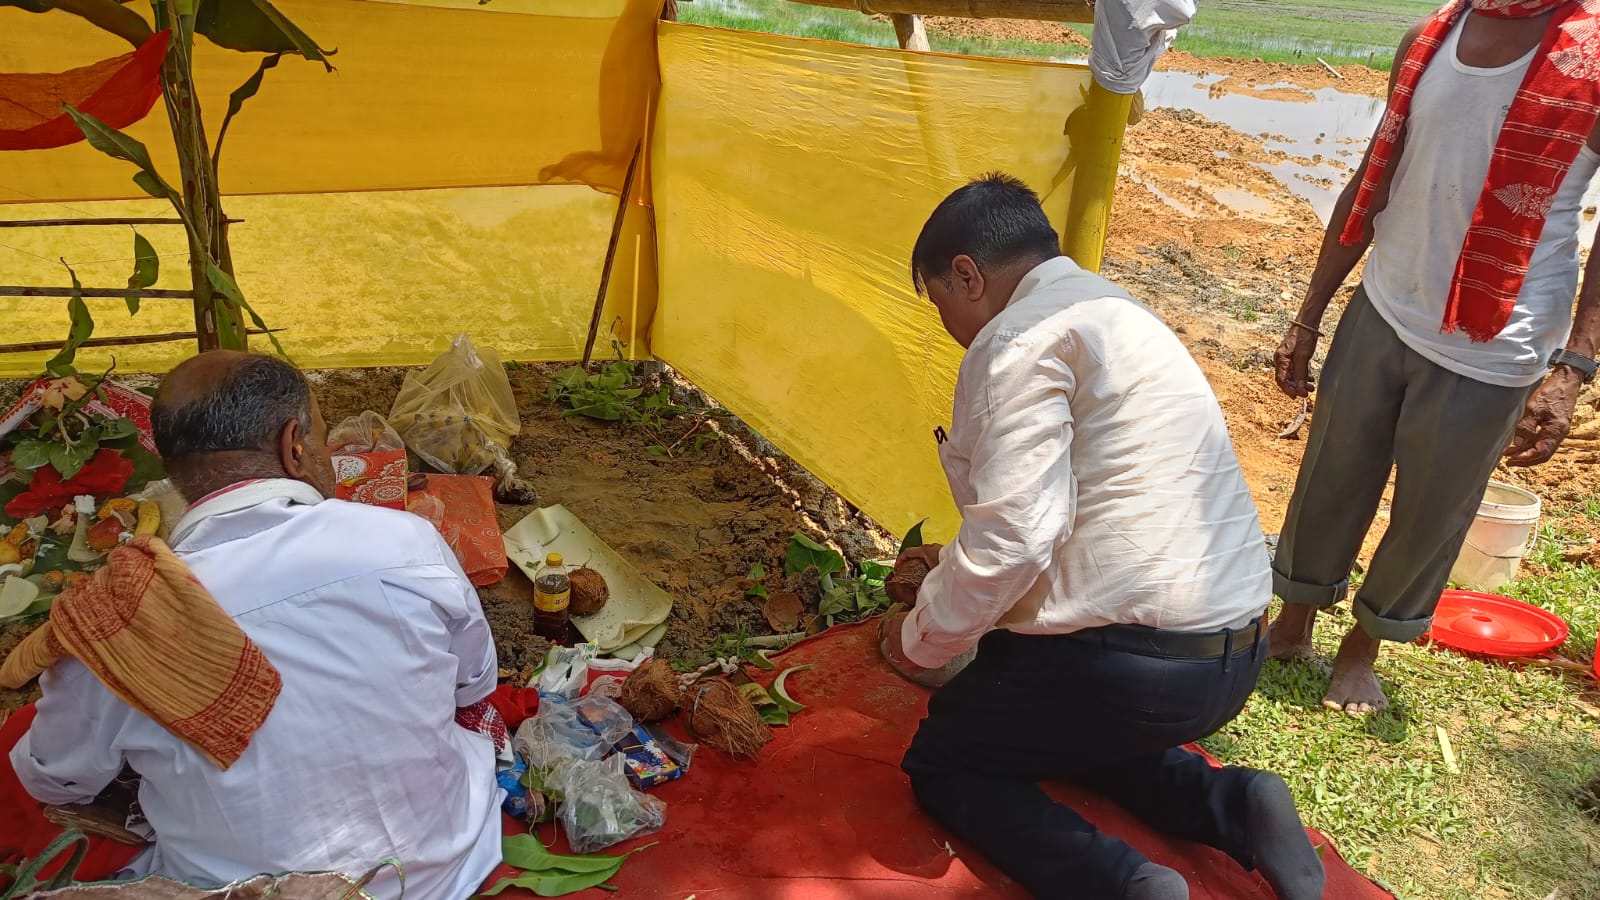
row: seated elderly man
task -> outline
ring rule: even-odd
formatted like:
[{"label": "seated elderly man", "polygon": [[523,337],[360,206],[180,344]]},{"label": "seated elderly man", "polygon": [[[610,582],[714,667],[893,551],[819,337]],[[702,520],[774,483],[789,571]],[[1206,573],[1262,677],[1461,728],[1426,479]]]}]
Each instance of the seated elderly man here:
[{"label": "seated elderly man", "polygon": [[[479,600],[448,547],[427,522],[411,514],[330,500],[333,478],[324,423],[302,373],[276,357],[217,351],[189,360],[168,375],[152,408],[155,437],[171,479],[193,503],[173,528],[170,553],[156,541],[116,552],[107,569],[154,559],[148,583],[200,594],[189,636],[140,626],[140,601],[173,604],[145,586],[123,598],[118,577],[96,579],[118,606],[104,634],[69,616],[52,614],[54,656],[45,658],[36,719],[10,755],[19,780],[36,799],[51,804],[88,802],[129,767],[140,775],[139,803],[156,839],[132,868],[200,885],[219,884],[261,873],[334,870],[356,878],[389,857],[403,865],[405,897],[456,900],[472,895],[500,860],[500,816],[493,741],[456,724],[456,709],[483,701],[495,688],[498,662]],[[138,640],[132,655],[154,663],[132,671],[89,649],[96,640]],[[235,639],[239,647],[220,674],[204,666],[208,646]],[[399,879],[385,873],[368,889],[388,898],[400,894]],[[184,694],[212,691],[183,715]],[[106,637],[118,625],[135,635]]]}]

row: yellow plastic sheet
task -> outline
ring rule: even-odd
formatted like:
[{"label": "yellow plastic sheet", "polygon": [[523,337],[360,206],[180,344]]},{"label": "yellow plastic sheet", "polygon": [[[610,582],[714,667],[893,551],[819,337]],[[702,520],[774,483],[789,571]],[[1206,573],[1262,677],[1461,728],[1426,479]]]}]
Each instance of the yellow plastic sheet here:
[{"label": "yellow plastic sheet", "polygon": [[[644,133],[648,102],[655,85],[654,22],[659,0],[550,0],[458,8],[365,0],[281,0],[277,6],[324,47],[337,48],[331,75],[319,64],[291,56],[272,71],[229,129],[220,180],[228,194],[314,193],[584,182],[617,194],[634,148]],[[135,198],[145,195],[131,183],[132,168],[81,144],[52,150],[0,153],[0,202]],[[36,14],[0,7],[0,72],[59,71],[128,52],[130,45],[65,12]],[[254,71],[260,55],[230,52],[196,37],[195,79],[213,138],[233,90]],[[175,184],[178,174],[167,120],[160,103],[152,114],[128,130],[150,148],[158,168]]]},{"label": "yellow plastic sheet", "polygon": [[668,24],[660,32],[662,87],[654,145],[653,177],[659,242],[661,299],[652,331],[653,350],[886,527],[898,532],[930,516],[930,537],[949,537],[958,522],[938,461],[933,429],[949,422],[950,398],[961,351],[942,330],[931,306],[914,293],[908,270],[909,251],[926,216],[947,193],[984,171],[1005,169],[1038,189],[1058,226],[1064,224],[1073,191],[1110,193],[1109,169],[1099,165],[1100,183],[1073,183],[1081,160],[1070,156],[1064,123],[1089,97],[1087,69],[901,52]]}]

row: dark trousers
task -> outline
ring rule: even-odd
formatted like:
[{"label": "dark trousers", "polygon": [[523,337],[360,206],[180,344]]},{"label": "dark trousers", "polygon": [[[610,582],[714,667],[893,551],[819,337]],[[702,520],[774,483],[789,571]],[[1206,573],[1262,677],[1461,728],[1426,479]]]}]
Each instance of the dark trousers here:
[{"label": "dark trousers", "polygon": [[1104,647],[1070,635],[1024,635],[998,630],[983,637],[974,661],[934,696],[903,763],[919,804],[943,826],[971,845],[1038,898],[1118,898],[1146,858],[1121,840],[1101,832],[1070,809],[1050,799],[1036,782],[1048,780],[1074,781],[1099,792],[1163,834],[1215,847],[1252,866],[1244,818],[1244,789],[1250,770],[1215,769],[1202,757],[1179,747],[1210,734],[1238,715],[1254,687],[1265,656],[1265,643],[1209,660],[1153,658]]}]

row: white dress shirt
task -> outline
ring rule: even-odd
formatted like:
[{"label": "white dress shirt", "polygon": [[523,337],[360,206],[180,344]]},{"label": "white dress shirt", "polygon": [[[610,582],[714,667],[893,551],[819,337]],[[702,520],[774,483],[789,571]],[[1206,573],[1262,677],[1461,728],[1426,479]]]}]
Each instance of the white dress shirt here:
[{"label": "white dress shirt", "polygon": [[[338,871],[356,878],[387,857],[402,862],[407,900],[458,900],[473,895],[500,860],[500,798],[492,742],[455,724],[456,708],[484,699],[497,685],[496,652],[476,592],[433,526],[413,514],[329,500],[297,481],[252,482],[245,502],[225,491],[199,503],[177,524],[173,549],[280,672],[284,686],[271,712],[235,765],[224,771],[150,719],[119,701],[77,660],[63,660],[43,675],[36,719],[10,756],[23,787],[42,802],[57,804],[90,801],[129,763],[142,777],[139,801],[157,840],[132,866],[136,874],[157,873],[199,885],[219,884],[265,872]],[[387,871],[370,888],[379,897],[399,896],[399,882]]]},{"label": "white dress shirt", "polygon": [[1179,340],[1156,316],[1113,284],[1058,256],[1025,275],[1005,310],[980,332],[963,359],[954,395],[953,424],[939,452],[963,523],[925,582],[902,632],[905,655],[920,667],[937,668],[966,650],[995,626],[1031,634],[1065,633],[1119,622],[1190,632],[1242,626],[1265,611],[1271,596],[1270,563],[1258,517],[1211,386]]}]

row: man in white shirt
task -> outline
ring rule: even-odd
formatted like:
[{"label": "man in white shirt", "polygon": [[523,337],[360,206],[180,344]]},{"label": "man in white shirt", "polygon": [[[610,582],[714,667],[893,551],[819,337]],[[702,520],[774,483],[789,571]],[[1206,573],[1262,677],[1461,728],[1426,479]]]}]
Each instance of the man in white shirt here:
[{"label": "man in white shirt", "polygon": [[1186,881],[1050,799],[1035,782],[1066,778],[1092,786],[1163,833],[1216,847],[1263,874],[1285,900],[1321,898],[1323,873],[1282,780],[1269,773],[1213,766],[1181,745],[1205,737],[1237,716],[1254,687],[1265,653],[1263,618],[1272,584],[1263,535],[1216,400],[1201,372],[1173,333],[1128,294],[1060,254],[1058,239],[1033,192],[1014,178],[993,174],[957,190],[934,211],[912,251],[913,278],[935,305],[947,330],[966,350],[955,389],[953,425],[939,451],[963,521],[953,544],[921,550],[932,568],[909,615],[886,623],[884,653],[900,671],[916,677],[977,646],[975,659],[935,694],[903,765],[919,803],[944,826],[976,847],[1037,897],[1184,900]]},{"label": "man in white shirt", "polygon": [[[331,500],[333,477],[324,424],[303,375],[275,357],[215,351],[183,363],[166,378],[153,409],[154,432],[168,473],[185,496],[196,501],[176,524],[170,540],[179,557],[280,673],[283,687],[270,713],[238,760],[224,771],[191,746],[121,701],[74,658],[59,662],[43,675],[36,719],[10,755],[19,780],[36,799],[53,804],[89,802],[128,766],[141,776],[139,801],[156,841],[133,865],[135,874],[157,873],[199,885],[220,884],[261,873],[335,870],[356,878],[389,857],[403,865],[405,897],[457,900],[473,895],[500,860],[500,800],[492,741],[455,724],[456,709],[483,700],[497,685],[496,653],[478,598],[447,545],[426,521],[410,514]],[[381,897],[399,897],[400,883],[385,873],[369,888]]]}]

